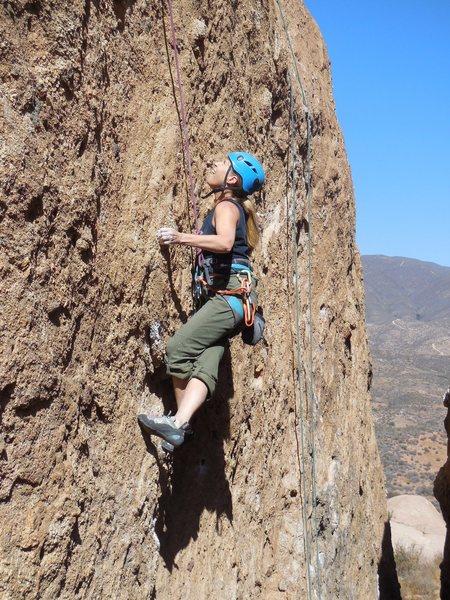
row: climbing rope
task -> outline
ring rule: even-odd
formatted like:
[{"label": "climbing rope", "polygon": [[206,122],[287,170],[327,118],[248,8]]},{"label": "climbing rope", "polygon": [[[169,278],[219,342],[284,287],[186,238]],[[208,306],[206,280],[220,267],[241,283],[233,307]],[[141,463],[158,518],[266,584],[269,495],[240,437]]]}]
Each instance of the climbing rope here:
[{"label": "climbing rope", "polygon": [[[310,428],[312,499],[312,514],[314,529],[313,533],[315,549],[315,557],[317,577],[317,588],[320,599],[321,595],[321,569],[319,557],[317,515],[316,511],[317,499],[315,441],[315,407],[316,399],[314,391],[313,348],[312,289],[312,257],[311,194],[311,154],[310,131],[310,113],[299,70],[283,9],[280,0],[276,0],[282,20],[283,27],[290,50],[306,119],[306,144],[307,148],[305,181],[306,189],[306,200],[309,230],[308,235],[308,295],[309,317],[309,367],[308,396],[310,400],[310,410],[311,424]],[[300,314],[298,282],[299,282],[297,233],[296,228],[296,215],[297,209],[295,171],[296,166],[295,153],[295,121],[294,117],[295,109],[291,77],[289,73],[290,91],[290,104],[292,184],[292,216],[296,314],[296,326],[300,422],[303,481],[304,513],[307,506],[307,500],[304,463],[305,449],[304,407],[303,406],[301,373],[302,367],[300,346]],[[307,565],[308,597],[312,599],[312,587],[311,574],[312,568],[309,538],[305,542],[305,550]],[[304,514],[305,539],[309,537],[306,525],[307,521]]]},{"label": "climbing rope", "polygon": [[311,569],[311,552],[308,533],[307,510],[306,471],[305,463],[306,447],[306,439],[304,423],[304,410],[302,376],[302,360],[300,344],[300,297],[298,275],[298,249],[296,223],[297,204],[297,200],[295,191],[296,187],[296,167],[295,144],[294,101],[292,83],[290,75],[288,72],[290,87],[290,119],[291,141],[291,180],[292,190],[291,213],[293,253],[294,268],[295,312],[295,327],[297,343],[296,345],[297,355],[297,380],[299,401],[298,403],[299,411],[300,433],[301,449],[300,460],[302,495],[304,502],[302,514],[303,520],[305,555],[307,567],[307,590],[309,599],[311,600],[312,596]]},{"label": "climbing rope", "polygon": [[199,231],[198,220],[199,212],[192,171],[192,165],[189,140],[189,132],[184,97],[182,81],[179,62],[179,54],[176,37],[176,33],[173,15],[172,1],[168,0],[168,9],[170,21],[171,34],[172,44],[174,52],[180,102],[180,109],[182,136],[183,140],[184,152],[188,170],[188,176],[191,194],[191,200],[193,211],[195,229],[197,233]]}]

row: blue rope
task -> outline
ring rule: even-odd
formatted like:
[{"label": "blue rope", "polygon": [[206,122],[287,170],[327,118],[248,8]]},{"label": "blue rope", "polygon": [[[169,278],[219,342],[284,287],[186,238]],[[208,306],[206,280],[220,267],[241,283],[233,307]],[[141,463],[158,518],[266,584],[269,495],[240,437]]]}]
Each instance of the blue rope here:
[{"label": "blue rope", "polygon": [[[313,335],[312,295],[312,241],[311,200],[311,171],[310,114],[298,67],[298,62],[294,52],[286,20],[280,0],[276,0],[278,5],[284,29],[289,46],[306,118],[306,138],[307,146],[306,169],[306,199],[309,229],[308,240],[308,279],[309,329],[309,359],[310,363],[308,389],[308,395],[310,399],[311,433],[310,437],[311,451],[312,508],[314,528],[315,555],[317,575],[317,585],[319,596],[321,598],[321,569],[319,557],[317,517],[317,500],[315,434],[316,417],[315,412],[316,397],[314,392],[313,351],[314,340]],[[294,126],[294,104],[291,78],[289,73],[290,91],[290,109],[292,166],[293,211],[294,262],[296,293],[296,326],[297,348],[300,343],[299,315],[300,311],[298,297],[298,247],[296,237],[295,149]],[[302,464],[304,465],[305,446],[304,441],[303,405],[301,383],[301,358],[299,347],[297,351],[299,376],[300,425],[302,440]],[[308,571],[308,594],[310,599],[312,591],[310,571],[311,565],[311,558],[308,541],[305,545],[306,556]],[[305,506],[307,506],[307,498],[305,484],[303,481],[303,491]],[[309,536],[305,528],[305,537]],[[304,466],[302,468],[305,474]]]},{"label": "blue rope", "polygon": [[291,216],[294,270],[295,308],[295,321],[297,360],[297,374],[301,450],[300,460],[302,493],[304,506],[302,511],[304,535],[305,556],[307,565],[307,590],[309,599],[312,600],[311,563],[311,553],[308,530],[307,514],[308,502],[308,497],[306,489],[306,470],[305,466],[306,446],[306,439],[304,423],[304,409],[302,383],[302,359],[300,345],[300,299],[298,270],[298,250],[296,221],[297,209],[296,186],[296,168],[295,143],[294,102],[292,83],[290,75],[288,72],[290,87],[290,118],[291,140],[291,177],[292,193]]}]

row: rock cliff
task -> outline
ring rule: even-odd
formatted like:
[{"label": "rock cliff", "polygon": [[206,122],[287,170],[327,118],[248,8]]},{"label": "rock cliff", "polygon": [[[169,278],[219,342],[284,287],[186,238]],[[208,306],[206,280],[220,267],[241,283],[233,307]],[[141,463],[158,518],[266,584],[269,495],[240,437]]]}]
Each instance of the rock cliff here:
[{"label": "rock cliff", "polygon": [[[201,185],[205,160],[242,147],[261,158],[269,177],[257,202],[263,235],[255,260],[267,328],[265,342],[251,349],[235,337],[223,365],[220,390],[194,420],[195,439],[168,460],[138,429],[136,413],[169,410],[173,398],[163,375],[164,342],[189,315],[191,251],[177,248],[161,253],[154,234],[162,224],[187,231],[193,227],[179,121],[179,99],[166,3],[125,0],[8,0],[0,6],[1,98],[1,269],[2,293],[0,538],[2,551],[0,585],[1,598],[22,599],[263,598],[270,600],[285,598],[375,599],[386,510],[383,479],[373,429],[369,397],[370,377],[360,259],[354,236],[355,223],[353,191],[343,140],[335,115],[328,57],[320,32],[301,1],[283,3],[307,101],[311,126],[311,212],[306,202],[306,116],[278,4],[264,0],[234,1],[179,0],[174,7],[196,182]],[[294,90],[297,212],[293,215],[290,132],[290,76]],[[298,250],[299,332],[295,328],[295,265],[290,221],[294,219]],[[302,396],[304,429],[302,433],[298,374]]]},{"label": "rock cliff", "polygon": [[449,412],[450,402],[450,387],[444,396],[444,405],[447,409],[447,413],[444,421],[444,425],[448,440],[447,443],[447,461],[438,472],[434,482],[434,497],[438,500],[446,526],[446,535],[442,562],[440,566],[441,574],[441,593],[440,597],[444,600],[450,596],[450,537],[449,533],[450,513],[450,416]]}]

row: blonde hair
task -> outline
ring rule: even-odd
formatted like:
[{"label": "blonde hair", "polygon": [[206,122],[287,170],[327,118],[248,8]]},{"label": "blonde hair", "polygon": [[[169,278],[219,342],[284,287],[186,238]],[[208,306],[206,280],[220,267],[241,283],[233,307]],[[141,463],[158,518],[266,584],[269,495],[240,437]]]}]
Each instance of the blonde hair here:
[{"label": "blonde hair", "polygon": [[238,199],[244,210],[247,217],[247,243],[249,247],[249,251],[251,252],[256,248],[260,236],[256,208],[254,204],[245,194],[242,189],[242,177],[232,169],[232,173],[238,178],[238,186],[233,190],[237,199]]},{"label": "blonde hair", "polygon": [[252,201],[246,197],[244,198],[240,198],[239,200],[242,205],[247,216],[247,241],[250,251],[254,250],[258,242],[260,237],[258,224],[257,219],[256,208]]}]

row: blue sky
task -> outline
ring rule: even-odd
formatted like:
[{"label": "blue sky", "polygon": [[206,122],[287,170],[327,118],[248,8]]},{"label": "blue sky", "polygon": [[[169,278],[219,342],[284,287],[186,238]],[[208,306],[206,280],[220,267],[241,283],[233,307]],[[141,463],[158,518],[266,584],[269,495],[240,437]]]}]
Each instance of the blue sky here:
[{"label": "blue sky", "polygon": [[357,239],[361,254],[381,254],[414,258],[450,266],[450,0],[340,0],[305,0],[306,5],[319,26],[326,42],[331,62],[334,94],[339,121],[343,131],[355,188],[357,215]]}]

